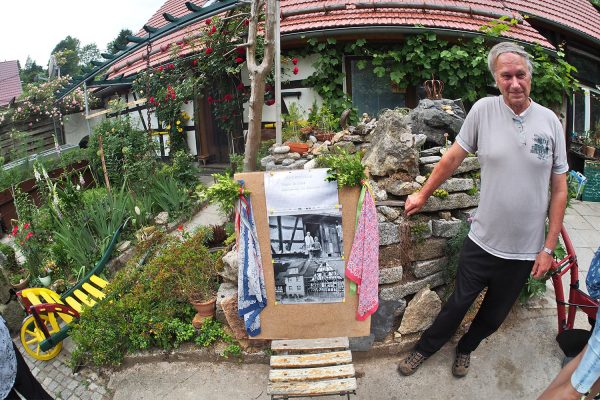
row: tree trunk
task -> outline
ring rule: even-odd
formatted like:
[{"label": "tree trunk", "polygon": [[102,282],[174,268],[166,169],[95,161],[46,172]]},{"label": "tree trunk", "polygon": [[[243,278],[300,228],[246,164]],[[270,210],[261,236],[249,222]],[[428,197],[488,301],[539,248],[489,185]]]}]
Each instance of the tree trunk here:
[{"label": "tree trunk", "polygon": [[261,63],[257,65],[256,54],[256,41],[260,15],[261,11],[265,6],[265,0],[252,0],[249,26],[248,43],[246,44],[247,52],[247,63],[250,81],[249,119],[248,130],[245,146],[244,169],[245,172],[253,171],[257,169],[257,155],[261,140],[261,130],[262,116],[264,101],[265,81],[272,68],[274,53],[274,35],[280,32],[275,33],[275,0],[266,0],[266,18],[264,24],[265,37],[264,52],[263,58]]}]

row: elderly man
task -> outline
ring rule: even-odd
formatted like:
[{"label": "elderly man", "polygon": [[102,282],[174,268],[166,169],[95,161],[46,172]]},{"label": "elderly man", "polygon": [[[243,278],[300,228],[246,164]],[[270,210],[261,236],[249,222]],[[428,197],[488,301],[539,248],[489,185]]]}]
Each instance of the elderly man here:
[{"label": "elderly man", "polygon": [[[418,212],[436,188],[452,175],[468,153],[477,153],[481,166],[481,190],[479,207],[473,218],[470,231],[461,251],[454,292],[430,328],[425,331],[415,348],[397,367],[402,375],[411,375],[430,356],[440,349],[455,332],[467,311],[479,293],[487,286],[487,292],[480,308],[468,331],[458,343],[452,373],[458,377],[467,375],[470,362],[470,353],[476,349],[481,341],[496,331],[504,320],[530,274],[535,278],[540,278],[549,270],[562,224],[567,197],[566,173],[568,169],[563,129],[556,115],[550,110],[536,103],[529,97],[531,85],[532,67],[529,56],[522,47],[507,41],[494,46],[488,54],[488,65],[502,96],[483,98],[476,102],[467,116],[454,144],[442,158],[421,190],[407,198],[405,212],[408,217]],[[549,219],[548,233],[544,235],[547,215]]]}]

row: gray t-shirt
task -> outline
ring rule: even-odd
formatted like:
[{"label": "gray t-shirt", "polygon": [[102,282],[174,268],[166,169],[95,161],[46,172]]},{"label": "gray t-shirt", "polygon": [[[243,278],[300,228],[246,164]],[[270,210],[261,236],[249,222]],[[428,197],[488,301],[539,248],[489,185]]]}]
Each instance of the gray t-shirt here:
[{"label": "gray t-shirt", "polygon": [[481,189],[479,206],[474,216],[468,237],[490,254],[507,259],[533,260],[542,248],[545,238],[545,224],[549,202],[549,188],[551,173],[560,174],[568,171],[565,139],[560,122],[552,111],[534,102],[520,115],[516,115],[505,103],[502,96],[484,98],[476,102],[467,116],[456,140],[459,145],[467,151],[478,156],[481,167]]}]

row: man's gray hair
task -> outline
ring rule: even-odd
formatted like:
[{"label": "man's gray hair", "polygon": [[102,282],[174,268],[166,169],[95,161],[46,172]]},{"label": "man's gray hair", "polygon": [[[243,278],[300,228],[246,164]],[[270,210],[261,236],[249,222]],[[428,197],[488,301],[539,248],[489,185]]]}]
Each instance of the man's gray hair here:
[{"label": "man's gray hair", "polygon": [[533,70],[533,66],[530,57],[529,53],[527,53],[523,47],[519,45],[512,42],[501,42],[492,47],[488,55],[488,67],[493,77],[495,78],[495,64],[497,59],[501,54],[506,53],[513,53],[518,55],[524,58],[526,62],[530,75],[532,74]]}]

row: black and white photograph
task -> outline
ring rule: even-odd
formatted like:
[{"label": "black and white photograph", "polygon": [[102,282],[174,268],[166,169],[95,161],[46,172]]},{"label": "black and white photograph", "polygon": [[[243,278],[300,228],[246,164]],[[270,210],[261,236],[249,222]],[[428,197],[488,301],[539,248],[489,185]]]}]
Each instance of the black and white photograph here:
[{"label": "black and white photograph", "polygon": [[344,300],[345,289],[344,282],[344,269],[342,223],[340,210],[332,210],[328,212],[322,211],[318,214],[306,214],[273,216],[269,217],[271,252],[274,267],[276,302],[283,304],[314,303],[323,303],[340,302]]}]

